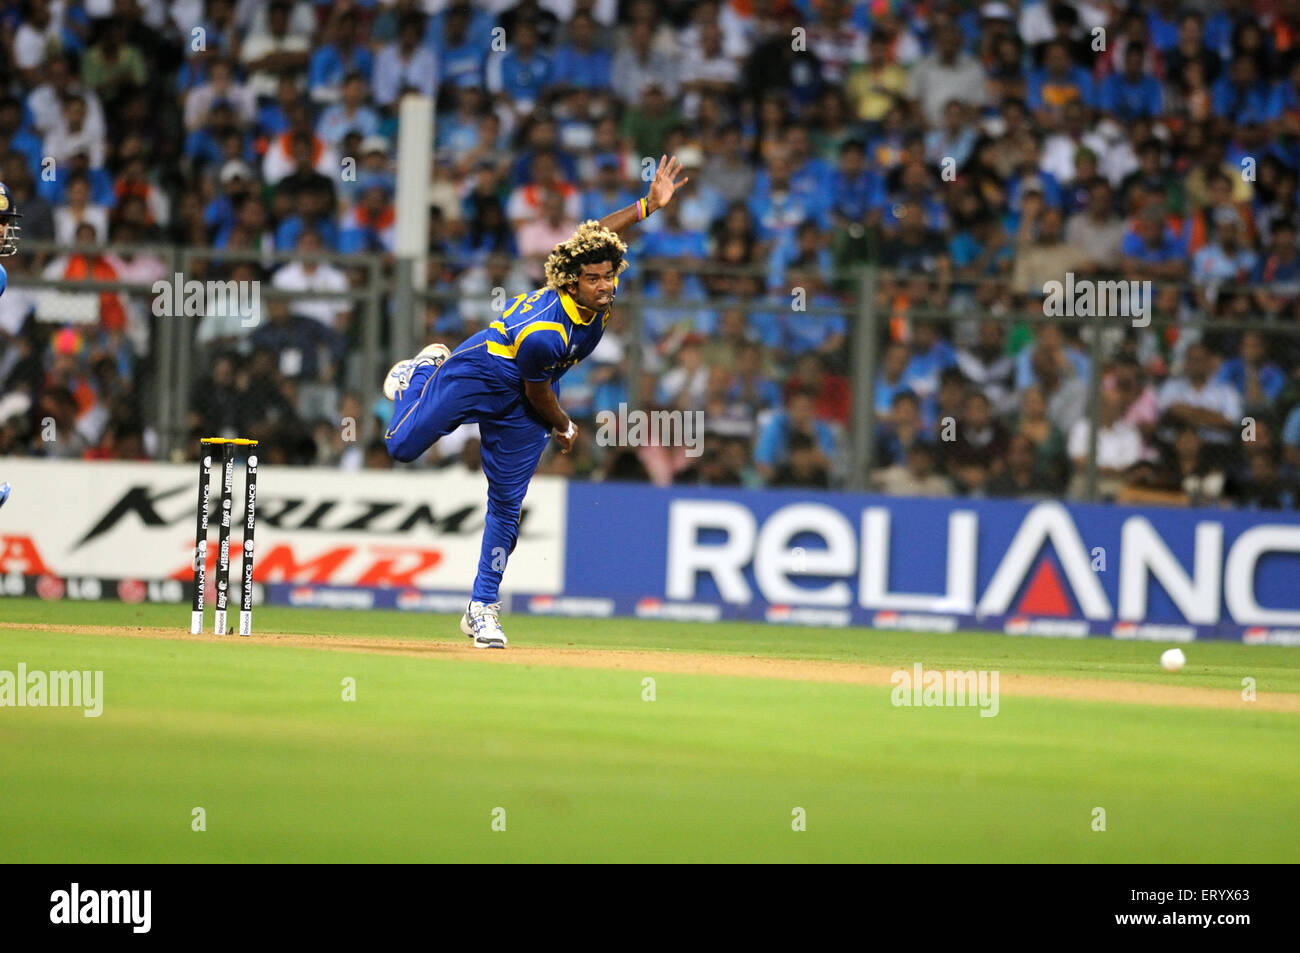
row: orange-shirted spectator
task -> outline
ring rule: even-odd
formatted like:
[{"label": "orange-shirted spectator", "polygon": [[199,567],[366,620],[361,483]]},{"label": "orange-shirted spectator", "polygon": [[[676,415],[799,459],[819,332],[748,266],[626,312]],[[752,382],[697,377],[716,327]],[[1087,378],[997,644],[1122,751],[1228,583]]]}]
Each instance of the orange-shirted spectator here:
[{"label": "orange-shirted spectator", "polygon": [[[77,252],[54,260],[45,269],[45,277],[62,278],[69,281],[118,281],[117,272],[105,255],[97,252],[87,253]],[[125,305],[118,294],[110,291],[103,291],[98,296],[98,322],[100,327],[109,332],[120,332],[125,330],[127,322]],[[93,245],[97,243],[95,229],[90,223],[83,223],[77,228],[75,240],[78,245]]]},{"label": "orange-shirted spectator", "polygon": [[1215,222],[1227,219],[1239,220],[1242,226],[1244,243],[1252,247],[1256,246],[1258,233],[1250,203],[1233,199],[1233,180],[1223,172],[1212,176],[1209,183],[1209,203],[1188,215],[1187,233],[1188,253],[1193,256],[1212,239]]}]

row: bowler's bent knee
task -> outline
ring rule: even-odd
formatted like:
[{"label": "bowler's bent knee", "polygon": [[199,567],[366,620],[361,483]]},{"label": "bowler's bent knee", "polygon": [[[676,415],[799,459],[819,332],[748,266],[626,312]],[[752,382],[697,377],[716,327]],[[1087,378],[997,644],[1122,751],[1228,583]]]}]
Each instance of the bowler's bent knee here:
[{"label": "bowler's bent knee", "polygon": [[414,432],[409,430],[399,435],[390,433],[385,435],[385,443],[390,455],[395,461],[403,463],[413,462],[427,449],[428,445],[421,445]]}]

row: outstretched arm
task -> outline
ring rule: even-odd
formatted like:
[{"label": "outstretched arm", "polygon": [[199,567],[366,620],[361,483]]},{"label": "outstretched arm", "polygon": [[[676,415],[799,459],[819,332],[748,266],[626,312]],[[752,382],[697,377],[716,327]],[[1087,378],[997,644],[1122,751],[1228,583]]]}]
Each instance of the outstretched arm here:
[{"label": "outstretched arm", "polygon": [[617,233],[621,233],[634,223],[643,219],[670,202],[676,190],[688,182],[688,176],[676,182],[677,175],[681,170],[681,164],[676,157],[662,156],[646,197],[631,205],[610,214],[601,220],[601,225]]},{"label": "outstretched arm", "polygon": [[549,381],[525,381],[525,393],[529,402],[546,423],[552,427],[552,432],[560,446],[562,453],[568,453],[576,439],[577,428],[561,407]]}]

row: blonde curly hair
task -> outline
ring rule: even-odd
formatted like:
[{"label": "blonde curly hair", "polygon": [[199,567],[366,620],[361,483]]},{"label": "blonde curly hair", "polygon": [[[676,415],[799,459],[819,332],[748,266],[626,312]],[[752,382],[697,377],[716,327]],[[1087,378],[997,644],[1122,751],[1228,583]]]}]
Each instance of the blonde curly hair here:
[{"label": "blonde curly hair", "polygon": [[546,286],[559,292],[578,281],[583,265],[614,261],[616,275],[620,274],[629,266],[625,258],[627,246],[615,232],[603,226],[597,220],[589,220],[580,224],[573,236],[555,247],[545,263]]}]

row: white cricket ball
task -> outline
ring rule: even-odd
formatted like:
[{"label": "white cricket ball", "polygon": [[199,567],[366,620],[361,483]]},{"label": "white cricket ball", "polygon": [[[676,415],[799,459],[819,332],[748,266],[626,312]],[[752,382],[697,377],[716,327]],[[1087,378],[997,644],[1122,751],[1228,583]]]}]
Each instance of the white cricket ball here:
[{"label": "white cricket ball", "polygon": [[1163,669],[1169,672],[1177,672],[1183,668],[1186,662],[1186,658],[1184,652],[1179,648],[1171,648],[1162,653],[1160,659],[1160,663]]}]

